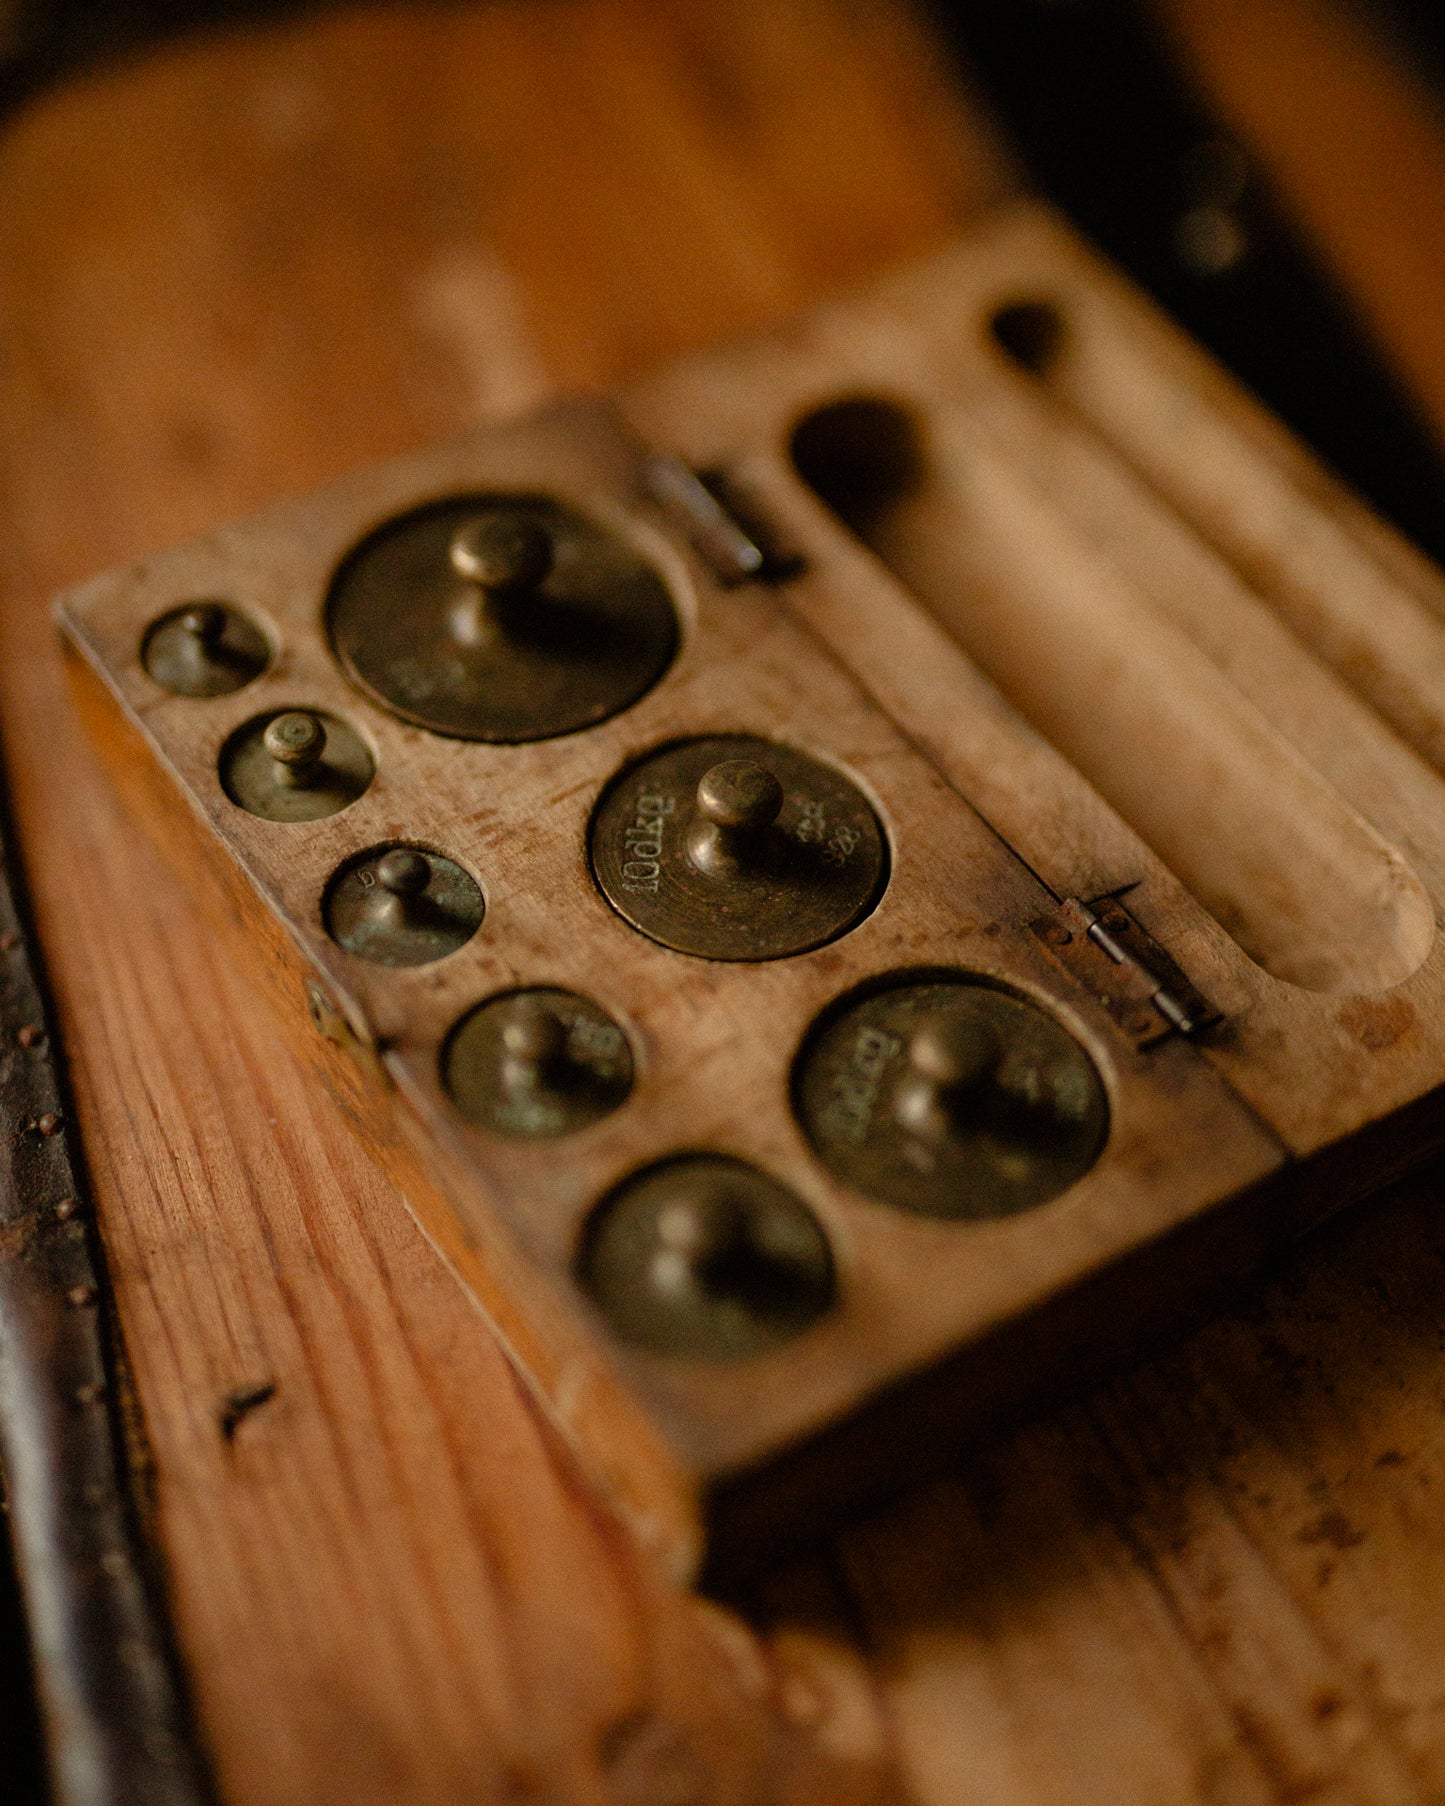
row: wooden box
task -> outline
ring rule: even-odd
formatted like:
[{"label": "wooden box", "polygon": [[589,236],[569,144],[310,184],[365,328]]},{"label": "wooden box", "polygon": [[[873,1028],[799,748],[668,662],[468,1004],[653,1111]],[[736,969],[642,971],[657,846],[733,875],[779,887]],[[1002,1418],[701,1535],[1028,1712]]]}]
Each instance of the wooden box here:
[{"label": "wooden box", "polygon": [[[1445,580],[1331,480],[1276,424],[1042,208],[1002,212],[967,242],[767,339],[694,359],[613,402],[580,402],[394,463],[74,590],[58,605],[85,713],[155,834],[217,892],[215,917],[360,1128],[394,1165],[416,1213],[496,1323],[519,1367],[645,1541],[690,1572],[707,1542],[718,1573],[757,1563],[1047,1385],[1092,1371],[1338,1204],[1438,1145],[1445,1043],[1437,920],[1445,879]],[[680,622],[677,656],[641,699],[588,730],[514,746],[445,738],[399,719],[350,683],[333,655],[324,614],[335,574],[359,542],[404,511],[467,492],[553,497],[615,534],[663,576]],[[795,1062],[819,1019],[887,974],[962,972],[1043,1007],[1088,1053],[1108,1095],[1108,1141],[1079,1182],[1035,1209],[984,1219],[925,1216],[862,1196],[820,1162],[797,1116]],[[796,746],[848,776],[874,808],[888,842],[887,886],[862,921],[811,952],[760,962],[692,959],[638,933],[601,896],[588,859],[589,822],[618,771],[679,738],[736,732]],[[741,1360],[661,1356],[618,1337],[575,1279],[588,1219],[625,1176],[689,1150],[737,1156],[787,1185],[823,1228],[837,1278],[832,1307],[803,1334]],[[522,1141],[469,1126],[448,1097],[439,1061],[453,1027],[479,1001],[524,985],[558,986],[594,998],[626,1032],[636,1071],[628,1102],[576,1134]],[[481,885],[486,919],[463,948],[427,966],[384,968],[342,951],[322,908],[333,875],[360,852],[400,841],[437,848]],[[292,708],[348,723],[371,753],[376,776],[351,806],[313,823],[266,821],[229,800],[217,764],[244,724]],[[176,696],[150,678],[141,652],[152,623],[190,602],[219,597],[262,630],[267,668],[230,695]],[[769,562],[748,581],[658,478],[699,471]]]}]

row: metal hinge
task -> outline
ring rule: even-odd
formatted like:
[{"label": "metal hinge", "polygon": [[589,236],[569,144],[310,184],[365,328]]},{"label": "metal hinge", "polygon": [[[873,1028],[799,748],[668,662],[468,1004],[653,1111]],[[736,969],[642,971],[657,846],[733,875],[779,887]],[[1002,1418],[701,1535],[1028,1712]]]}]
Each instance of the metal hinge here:
[{"label": "metal hinge", "polygon": [[1221,1020],[1221,1013],[1208,1003],[1168,952],[1133,918],[1118,897],[1110,895],[1089,902],[1070,898],[1029,926],[1055,960],[1103,1005],[1117,1025],[1137,1048],[1145,1048],[1173,1034],[1193,1036]]},{"label": "metal hinge", "polygon": [[642,487],[647,496],[674,519],[721,584],[728,587],[755,581],[782,582],[796,575],[804,564],[800,556],[779,544],[773,531],[735,490],[727,474],[720,471],[695,472],[683,460],[670,453],[655,453],[647,458],[641,472]]}]

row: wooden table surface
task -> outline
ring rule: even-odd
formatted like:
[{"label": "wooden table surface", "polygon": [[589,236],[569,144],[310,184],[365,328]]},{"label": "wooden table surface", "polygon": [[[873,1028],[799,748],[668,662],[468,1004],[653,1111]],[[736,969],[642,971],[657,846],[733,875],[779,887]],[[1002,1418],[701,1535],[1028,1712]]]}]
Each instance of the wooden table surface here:
[{"label": "wooden table surface", "polygon": [[[577,387],[606,386],[726,333],[751,330],[941,240],[1010,186],[1008,165],[900,5],[876,0],[500,0],[476,7],[350,10],[184,44],[51,93],[0,136],[0,713],[22,843],[71,1060],[101,1228],[148,1450],[147,1497],[197,1725],[225,1801],[254,1806],[537,1800],[650,1806],[914,1800],[921,1806],[1218,1806],[1445,1801],[1445,1181],[1427,1176],[1322,1232],[1226,1316],[1084,1400],[995,1444],[769,1583],[741,1616],[674,1592],[593,1501],[401,1199],[284,1051],[267,1012],[213,944],[184,886],[136,836],[76,732],[46,606],[57,586],[354,467]],[[1440,127],[1398,71],[1357,62],[1354,24],[1322,0],[1160,0],[1441,421],[1445,421],[1445,155]],[[228,1400],[267,1385],[275,1392],[226,1433]],[[1302,74],[1281,127],[1279,46]]]}]

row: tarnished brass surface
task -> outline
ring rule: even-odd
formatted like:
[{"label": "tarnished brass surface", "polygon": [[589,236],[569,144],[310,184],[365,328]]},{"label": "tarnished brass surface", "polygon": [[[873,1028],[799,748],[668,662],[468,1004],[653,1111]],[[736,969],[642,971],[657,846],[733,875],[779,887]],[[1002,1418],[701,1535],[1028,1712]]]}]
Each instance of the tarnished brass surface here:
[{"label": "tarnished brass surface", "polygon": [[611,905],[638,930],[674,950],[719,960],[769,960],[802,952],[832,940],[852,927],[876,900],[886,876],[887,850],[881,827],[862,793],[842,774],[791,747],[741,734],[690,740],[662,749],[630,768],[606,791],[594,818],[590,846],[596,879]]},{"label": "tarnished brass surface", "polygon": [[716,1359],[736,1358],[763,1351],[802,1332],[830,1308],[835,1288],[833,1260],[824,1232],[811,1211],[794,1194],[762,1171],[738,1159],[697,1153],[669,1160],[627,1180],[601,1204],[587,1232],[581,1264],[581,1280],[619,1336],[661,1353]]},{"label": "tarnished brass surface", "polygon": [[558,988],[532,987],[488,1000],[469,1013],[452,1033],[443,1054],[444,1083],[458,1108],[470,1122],[504,1134],[528,1138],[551,1137],[575,1131],[611,1112],[625,1100],[632,1086],[633,1062],[626,1035],[604,1010],[587,998]]},{"label": "tarnished brass surface", "polygon": [[636,701],[666,670],[677,644],[677,624],[668,588],[631,546],[576,511],[546,497],[457,497],[410,512],[378,529],[345,560],[332,585],[327,616],[334,649],[349,677],[372,699],[411,723],[448,736],[497,743],[519,743],[558,736],[596,724]]},{"label": "tarnished brass surface", "polygon": [[328,931],[341,947],[356,956],[386,966],[413,966],[431,963],[463,947],[482,922],[485,907],[482,892],[474,880],[452,860],[429,849],[398,847],[372,849],[341,866],[328,886],[323,908]]},{"label": "tarnished brass surface", "polygon": [[198,601],[168,612],[152,625],[144,639],[142,657],[147,672],[155,682],[175,694],[195,699],[234,693],[261,674],[269,663],[270,649],[262,631],[242,613],[218,601]]},{"label": "tarnished brass surface", "polygon": [[1035,1005],[960,974],[875,989],[827,1015],[806,1043],[795,1075],[797,1110],[813,1146],[837,1178],[881,1202],[928,1215],[959,1219],[1003,1216],[1037,1206],[1059,1195],[1091,1168],[1107,1137],[1108,1105],[1102,1084],[1087,1053],[1054,1019]]},{"label": "tarnished brass surface", "polygon": [[230,799],[252,814],[277,822],[307,822],[333,815],[353,802],[368,788],[374,774],[373,758],[356,732],[337,717],[315,711],[291,710],[257,718],[243,725],[227,742],[220,759],[221,782]]}]

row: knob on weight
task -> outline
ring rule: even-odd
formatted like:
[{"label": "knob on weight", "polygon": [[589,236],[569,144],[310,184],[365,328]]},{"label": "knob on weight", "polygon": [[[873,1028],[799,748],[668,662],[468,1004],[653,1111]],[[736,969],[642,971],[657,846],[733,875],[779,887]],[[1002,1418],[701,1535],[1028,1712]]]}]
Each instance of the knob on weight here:
[{"label": "knob on weight", "polygon": [[326,729],[317,715],[303,711],[289,711],[273,719],[264,729],[263,740],[265,750],[276,766],[275,781],[296,788],[309,788],[320,770],[327,743]]},{"label": "knob on weight", "polygon": [[431,878],[431,866],[425,855],[413,848],[394,848],[377,861],[375,869],[376,887],[370,905],[373,920],[380,926],[399,928],[416,921],[420,914],[417,906],[427,889]]},{"label": "knob on weight", "polygon": [[687,838],[688,857],[699,870],[711,876],[726,877],[763,862],[769,831],[775,824],[784,804],[784,790],[776,775],[764,765],[752,759],[730,759],[712,766],[699,781],[695,798],[696,816]]},{"label": "knob on weight", "polygon": [[551,536],[540,522],[525,516],[487,515],[464,519],[452,535],[449,550],[450,561],[457,574],[495,594],[535,590],[546,578],[552,567],[554,554]]},{"label": "knob on weight", "polygon": [[981,1017],[961,1008],[927,1015],[913,1030],[906,1045],[906,1067],[892,1091],[892,1108],[895,1119],[909,1132],[935,1142],[976,1129],[996,1082],[1003,1051],[996,1032]]},{"label": "knob on weight", "polygon": [[552,1007],[534,995],[523,995],[512,1002],[501,1028],[503,1055],[500,1076],[503,1087],[514,1093],[563,1088],[579,1075],[570,1055],[567,1027]]},{"label": "knob on weight", "polygon": [[227,624],[227,611],[217,602],[203,602],[186,609],[180,616],[176,625],[194,650],[193,654],[198,660],[213,657],[225,635]]},{"label": "knob on weight", "polygon": [[490,632],[504,632],[517,623],[517,605],[533,599],[554,566],[553,538],[537,520],[517,515],[488,515],[464,519],[453,534],[448,551],[451,567],[467,586],[451,607],[448,618],[453,636],[466,647],[479,645]]}]

